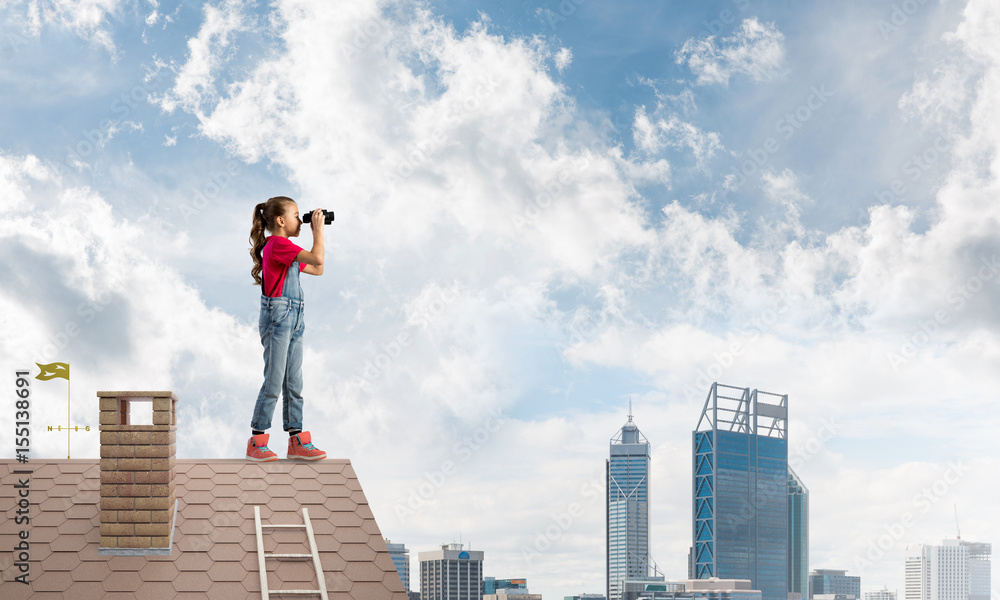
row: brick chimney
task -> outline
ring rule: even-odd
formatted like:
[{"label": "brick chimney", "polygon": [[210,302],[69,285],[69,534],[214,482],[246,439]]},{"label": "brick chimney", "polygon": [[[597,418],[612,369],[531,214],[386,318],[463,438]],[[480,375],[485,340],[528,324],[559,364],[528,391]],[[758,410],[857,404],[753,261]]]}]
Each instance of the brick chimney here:
[{"label": "brick chimney", "polygon": [[[176,435],[176,418],[177,396],[169,391],[99,391],[101,456],[100,535],[99,554],[139,555],[152,554],[170,554],[175,513]],[[135,403],[152,403],[152,425],[134,425],[129,421]]]}]

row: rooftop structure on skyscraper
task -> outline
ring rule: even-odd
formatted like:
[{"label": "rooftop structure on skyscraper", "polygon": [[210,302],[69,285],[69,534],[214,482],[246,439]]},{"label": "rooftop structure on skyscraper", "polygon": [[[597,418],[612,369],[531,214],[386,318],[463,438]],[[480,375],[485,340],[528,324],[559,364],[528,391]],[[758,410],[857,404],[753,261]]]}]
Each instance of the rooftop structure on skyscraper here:
[{"label": "rooftop structure on skyscraper", "polygon": [[753,589],[761,591],[763,600],[788,600],[788,537],[787,396],[713,383],[693,435],[693,552],[692,563],[694,578],[749,579]]}]

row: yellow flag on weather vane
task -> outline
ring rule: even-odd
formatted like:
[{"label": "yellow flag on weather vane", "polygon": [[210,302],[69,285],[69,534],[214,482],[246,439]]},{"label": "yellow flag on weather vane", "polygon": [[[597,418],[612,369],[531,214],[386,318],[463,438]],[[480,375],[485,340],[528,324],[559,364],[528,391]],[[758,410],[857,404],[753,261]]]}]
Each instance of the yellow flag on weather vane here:
[{"label": "yellow flag on weather vane", "polygon": [[35,363],[42,370],[35,378],[42,381],[47,381],[57,377],[65,379],[69,381],[69,363],[54,362],[56,363],[45,364]]}]

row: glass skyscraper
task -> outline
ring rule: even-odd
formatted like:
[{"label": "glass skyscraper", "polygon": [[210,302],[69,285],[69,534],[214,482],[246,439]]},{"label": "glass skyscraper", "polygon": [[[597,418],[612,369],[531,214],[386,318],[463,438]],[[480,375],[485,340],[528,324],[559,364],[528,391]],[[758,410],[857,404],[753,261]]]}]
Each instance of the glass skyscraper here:
[{"label": "glass skyscraper", "polygon": [[404,588],[408,593],[410,590],[410,575],[409,552],[404,544],[393,544],[389,539],[385,539],[387,549],[399,575]]},{"label": "glass skyscraper", "polygon": [[650,463],[650,445],[633,422],[630,413],[627,422],[610,442],[610,459],[606,462],[607,504],[607,600],[621,600],[623,594],[622,581],[646,578],[652,563],[649,557],[649,508],[648,486]]},{"label": "glass skyscraper", "polygon": [[810,598],[809,585],[809,492],[795,472],[789,466],[788,476],[788,592],[800,594],[802,598],[806,599]]},{"label": "glass skyscraper", "polygon": [[762,591],[762,600],[788,600],[788,529],[787,396],[713,383],[693,436],[693,569],[695,578],[750,579],[753,588]]}]

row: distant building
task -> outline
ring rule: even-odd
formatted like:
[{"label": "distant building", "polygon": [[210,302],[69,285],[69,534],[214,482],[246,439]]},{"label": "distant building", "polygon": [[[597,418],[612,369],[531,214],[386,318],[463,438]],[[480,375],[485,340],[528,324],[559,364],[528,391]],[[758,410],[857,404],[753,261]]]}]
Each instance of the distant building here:
[{"label": "distant building", "polygon": [[905,600],[989,600],[991,583],[991,544],[970,542],[957,539],[947,539],[940,546],[920,544],[907,546],[905,561]]},{"label": "distant building", "polygon": [[988,543],[979,543],[961,542],[969,549],[969,571],[970,583],[969,600],[990,600],[992,596],[991,575],[991,553],[992,545]]},{"label": "distant building", "polygon": [[855,596],[851,594],[817,594],[813,596],[813,600],[860,600]]},{"label": "distant building", "polygon": [[586,593],[578,595],[570,596],[564,596],[564,600],[607,600],[606,596],[599,594],[592,594]]},{"label": "distant building", "polygon": [[788,590],[790,599],[792,594],[798,594],[797,598],[809,598],[809,492],[795,472],[789,466],[788,473]]},{"label": "distant building", "polygon": [[626,580],[640,580],[646,577],[655,567],[649,555],[649,499],[650,445],[633,421],[630,413],[627,422],[610,442],[610,459],[606,462],[607,500],[607,512],[606,516],[607,538],[606,589],[608,600],[624,600],[622,582]]},{"label": "distant building", "polygon": [[410,561],[409,552],[404,544],[393,544],[389,539],[385,539],[386,545],[403,585],[404,589],[409,593],[410,589]]},{"label": "distant building", "polygon": [[494,594],[488,594],[483,596],[483,600],[542,600],[542,595],[530,593],[527,589],[500,589]]},{"label": "distant building", "polygon": [[484,551],[465,550],[462,544],[453,543],[440,546],[442,550],[419,553],[421,592],[421,600],[482,600]]},{"label": "distant building", "polygon": [[752,589],[760,590],[763,600],[788,600],[788,460],[787,437],[788,396],[713,383],[693,435],[693,574],[696,579],[718,578],[736,580],[750,580]]},{"label": "distant building", "polygon": [[[851,600],[847,598],[839,598],[849,596],[857,600],[861,598],[861,578],[857,576],[848,576],[845,570],[823,569],[816,569],[809,574],[809,581],[810,597],[819,600]],[[819,596],[833,595],[838,598],[819,598]]]},{"label": "distant building", "polygon": [[646,581],[627,581],[625,587],[625,600],[762,600],[761,591],[751,589],[751,584],[749,580],[724,580],[716,578],[707,579],[691,579],[679,581],[662,581],[658,582]]},{"label": "distant building", "polygon": [[483,595],[494,594],[502,590],[527,590],[527,586],[526,579],[508,579],[498,580],[493,577],[484,577],[483,584]]},{"label": "distant building", "polygon": [[888,590],[884,585],[882,590],[877,590],[867,591],[863,593],[863,600],[897,600],[896,592]]}]

